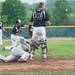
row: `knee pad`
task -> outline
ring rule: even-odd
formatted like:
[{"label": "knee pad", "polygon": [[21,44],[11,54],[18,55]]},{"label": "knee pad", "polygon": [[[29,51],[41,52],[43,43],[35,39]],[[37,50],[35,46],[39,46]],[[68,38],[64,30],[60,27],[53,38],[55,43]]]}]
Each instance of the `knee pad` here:
[{"label": "knee pad", "polygon": [[32,46],[33,44],[34,48],[38,49],[39,45],[40,45],[39,42],[40,41],[32,41]]},{"label": "knee pad", "polygon": [[40,41],[41,48],[43,49],[47,48],[47,45],[46,41]]},{"label": "knee pad", "polygon": [[47,45],[46,41],[41,41],[40,45],[41,43],[41,45],[43,57],[46,58],[47,56],[48,48],[47,50]]},{"label": "knee pad", "polygon": [[27,61],[30,55],[29,53],[26,53],[20,57],[19,61]]}]

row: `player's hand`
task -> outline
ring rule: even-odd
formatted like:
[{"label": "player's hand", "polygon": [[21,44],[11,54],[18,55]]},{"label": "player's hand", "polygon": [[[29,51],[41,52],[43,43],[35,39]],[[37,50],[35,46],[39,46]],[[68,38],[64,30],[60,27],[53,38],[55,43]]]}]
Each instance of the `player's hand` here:
[{"label": "player's hand", "polygon": [[50,21],[46,21],[46,26],[51,26],[51,22]]}]

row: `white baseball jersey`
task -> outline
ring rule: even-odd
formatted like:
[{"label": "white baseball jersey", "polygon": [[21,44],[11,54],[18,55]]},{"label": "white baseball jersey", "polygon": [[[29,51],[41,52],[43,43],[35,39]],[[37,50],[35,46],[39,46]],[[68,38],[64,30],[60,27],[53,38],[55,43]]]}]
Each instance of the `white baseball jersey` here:
[{"label": "white baseball jersey", "polygon": [[2,29],[0,29],[0,46],[3,42],[2,41]]},{"label": "white baseball jersey", "polygon": [[11,41],[12,45],[10,46],[15,47],[16,47],[18,43],[20,40],[20,36],[19,36],[12,34],[11,35]]},{"label": "white baseball jersey", "polygon": [[[3,60],[4,62],[9,62],[9,61],[18,60],[18,61],[27,61],[27,59],[29,58],[30,55],[28,52],[25,51],[25,49],[27,49],[28,48],[29,49],[29,47],[26,47],[26,43],[25,44],[23,44],[23,46],[22,46],[22,43],[21,40],[24,40],[24,42],[27,41],[26,39],[23,38],[23,37],[19,37],[19,44],[17,46],[11,49],[10,55],[7,57],[0,55],[0,59]],[[24,45],[25,45],[25,46]],[[23,46],[24,46],[24,47]]]}]

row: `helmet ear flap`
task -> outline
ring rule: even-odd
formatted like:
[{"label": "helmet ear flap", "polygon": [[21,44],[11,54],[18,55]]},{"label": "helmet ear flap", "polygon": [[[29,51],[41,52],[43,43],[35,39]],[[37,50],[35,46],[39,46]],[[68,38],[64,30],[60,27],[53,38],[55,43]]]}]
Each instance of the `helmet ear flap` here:
[{"label": "helmet ear flap", "polygon": [[17,23],[21,23],[21,20],[19,18],[16,23],[17,25]]},{"label": "helmet ear flap", "polygon": [[21,21],[22,20],[18,19],[18,23],[21,23]]},{"label": "helmet ear flap", "polygon": [[21,20],[19,18],[16,22],[16,25],[19,27],[24,27],[24,25],[23,25]]}]

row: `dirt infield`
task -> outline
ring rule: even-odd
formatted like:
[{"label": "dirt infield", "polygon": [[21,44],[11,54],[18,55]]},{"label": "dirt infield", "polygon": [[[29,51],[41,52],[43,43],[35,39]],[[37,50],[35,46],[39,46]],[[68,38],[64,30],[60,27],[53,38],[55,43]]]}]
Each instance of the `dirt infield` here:
[{"label": "dirt infield", "polygon": [[31,72],[34,71],[32,72],[36,71],[34,72],[38,71],[36,72],[43,71],[75,71],[75,58],[71,58],[67,57],[66,58],[62,57],[62,58],[55,57],[51,57],[49,58],[44,60],[40,58],[41,59],[36,58],[32,61],[28,60],[28,62],[21,62],[23,63],[19,62],[12,62],[8,63],[0,62],[0,72]]}]

